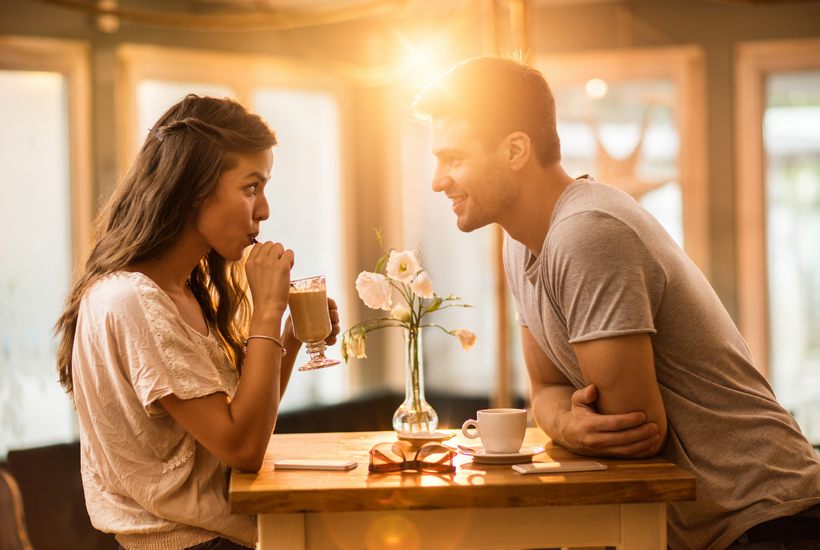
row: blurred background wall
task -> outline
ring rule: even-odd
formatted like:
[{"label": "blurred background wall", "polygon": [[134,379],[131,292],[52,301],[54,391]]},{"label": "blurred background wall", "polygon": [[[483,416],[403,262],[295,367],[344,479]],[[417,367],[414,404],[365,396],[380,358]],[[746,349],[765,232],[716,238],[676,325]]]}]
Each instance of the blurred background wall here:
[{"label": "blurred background wall", "polygon": [[[477,54],[519,51],[544,72],[556,94],[565,163],[574,175],[588,173],[628,190],[656,215],[707,275],[723,303],[740,324],[761,369],[816,443],[820,441],[820,160],[820,3],[808,1],[635,0],[445,1],[362,2],[351,0],[282,1],[198,0],[94,2],[3,0],[0,4],[0,308],[0,453],[77,438],[71,404],[57,385],[50,331],[73,273],[86,252],[92,217],[115,185],[158,115],[188,91],[235,96],[262,114],[280,135],[268,197],[275,206],[263,236],[284,242],[296,251],[295,277],[327,272],[330,289],[343,306],[343,327],[373,315],[357,299],[352,283],[360,270],[371,270],[380,253],[372,228],[383,228],[386,247],[419,248],[439,294],[456,293],[477,307],[442,316],[442,324],[477,331],[479,344],[467,354],[445,335],[425,335],[427,387],[441,405],[460,398],[500,404],[525,400],[528,390],[509,299],[499,290],[497,232],[490,227],[466,236],[457,231],[446,201],[429,190],[433,166],[425,124],[412,118],[408,104],[424,82],[457,61]],[[295,375],[282,407],[292,413],[387,394],[398,400],[404,384],[400,334],[372,334],[366,359],[323,372]],[[108,5],[116,15],[94,11]]]}]

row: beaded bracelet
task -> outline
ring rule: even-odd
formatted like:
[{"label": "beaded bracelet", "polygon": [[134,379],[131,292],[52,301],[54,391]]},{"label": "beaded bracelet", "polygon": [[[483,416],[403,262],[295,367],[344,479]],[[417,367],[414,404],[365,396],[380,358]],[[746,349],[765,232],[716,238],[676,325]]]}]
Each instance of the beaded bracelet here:
[{"label": "beaded bracelet", "polygon": [[275,337],[266,335],[250,335],[242,342],[246,352],[247,350],[248,341],[252,339],[264,339],[272,341],[280,347],[282,351],[282,355],[286,355],[287,351],[284,346],[281,340]]}]

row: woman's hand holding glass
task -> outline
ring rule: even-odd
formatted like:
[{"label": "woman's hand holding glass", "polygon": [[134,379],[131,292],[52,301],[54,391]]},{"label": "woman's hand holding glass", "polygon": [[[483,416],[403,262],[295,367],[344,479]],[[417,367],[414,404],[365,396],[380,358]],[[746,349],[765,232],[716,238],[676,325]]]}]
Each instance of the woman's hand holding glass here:
[{"label": "woman's hand holding glass", "polygon": [[325,340],[326,346],[331,346],[336,343],[338,334],[340,333],[340,318],[337,304],[334,299],[328,297],[328,307],[331,324],[331,333]]},{"label": "woman's hand holding glass", "polygon": [[310,358],[309,362],[299,367],[300,371],[317,369],[339,364],[339,360],[327,358],[324,354],[327,345],[336,342],[335,336],[339,333],[338,310],[334,301],[327,298],[325,276],[319,275],[290,282],[290,291],[289,304],[295,337],[305,343]]},{"label": "woman's hand holding glass", "polygon": [[[340,317],[337,304],[335,300],[328,297],[327,299],[329,316],[331,324],[331,333],[324,341],[327,346],[333,346],[337,341],[337,337],[340,333]],[[294,332],[292,319],[289,315],[282,332],[282,339],[288,354],[296,355],[303,344],[296,336]]]},{"label": "woman's hand holding glass", "polygon": [[290,276],[290,271],[293,265],[294,257],[293,251],[285,248],[281,243],[266,242],[254,244],[245,264],[246,275],[253,300],[254,310],[250,331],[251,335],[265,335],[279,337],[281,328],[281,321],[288,303]]}]

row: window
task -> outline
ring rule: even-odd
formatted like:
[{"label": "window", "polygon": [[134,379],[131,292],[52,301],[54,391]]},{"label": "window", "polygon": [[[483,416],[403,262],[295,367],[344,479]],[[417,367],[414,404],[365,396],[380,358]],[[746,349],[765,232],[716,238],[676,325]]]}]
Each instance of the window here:
[{"label": "window", "polygon": [[[277,133],[279,144],[274,149],[274,163],[271,180],[265,189],[271,208],[271,218],[262,225],[260,240],[280,241],[295,252],[296,262],[291,277],[300,278],[323,273],[327,275],[328,293],[339,302],[343,327],[350,326],[346,319],[349,289],[353,288],[353,282],[344,278],[346,234],[340,230],[346,201],[343,192],[342,139],[342,90],[337,82],[307,72],[303,69],[266,58],[127,45],[119,50],[124,119],[121,133],[126,142],[121,158],[132,159],[151,127],[165,110],[188,93],[234,97],[262,116]],[[348,395],[348,368],[330,368],[319,371],[294,373],[282,404],[282,411],[341,400]],[[296,364],[307,362],[304,350]],[[335,348],[329,354],[339,357],[341,352]],[[123,160],[123,170],[129,161]]]},{"label": "window", "polygon": [[803,431],[814,444],[820,444],[820,40],[801,42],[743,44],[738,50],[737,90],[739,282],[742,329],[758,364],[771,381],[779,401],[795,415]]},{"label": "window", "polygon": [[630,50],[614,52],[599,52],[540,58],[536,63],[551,85],[556,101],[558,133],[561,139],[563,163],[570,175],[577,176],[588,173],[598,180],[621,188],[640,201],[659,221],[708,277],[709,272],[707,227],[705,135],[702,81],[702,55],[697,48],[684,47],[652,50]]},{"label": "window", "polygon": [[52,327],[62,311],[75,263],[82,258],[90,219],[90,199],[87,48],[80,43],[0,36],[0,48],[4,53],[0,67],[0,163],[3,167],[5,183],[0,188],[0,257],[4,258],[0,274],[0,458],[11,449],[71,440],[77,437],[72,403],[57,382],[55,358],[56,342],[52,338]]},{"label": "window", "polygon": [[554,92],[557,104],[558,132],[561,137],[563,165],[569,174],[575,176],[588,173],[598,180],[619,187],[640,201],[645,208],[656,217],[680,246],[684,247],[683,202],[678,165],[680,138],[675,118],[678,90],[675,82],[667,79],[648,79],[639,81],[609,82],[595,77],[582,84],[557,86]]},{"label": "window", "polygon": [[498,305],[495,292],[496,270],[495,226],[488,226],[467,234],[458,231],[449,201],[441,194],[435,193],[430,189],[436,162],[430,150],[430,130],[427,124],[408,119],[403,120],[401,146],[403,225],[403,247],[421,249],[422,264],[429,273],[437,293],[444,295],[455,294],[474,307],[467,309],[456,308],[435,313],[434,321],[449,329],[466,328],[476,333],[478,337],[475,347],[466,353],[455,338],[435,329],[424,331],[425,383],[428,391],[475,396],[489,396],[495,393],[497,354],[496,322]]}]

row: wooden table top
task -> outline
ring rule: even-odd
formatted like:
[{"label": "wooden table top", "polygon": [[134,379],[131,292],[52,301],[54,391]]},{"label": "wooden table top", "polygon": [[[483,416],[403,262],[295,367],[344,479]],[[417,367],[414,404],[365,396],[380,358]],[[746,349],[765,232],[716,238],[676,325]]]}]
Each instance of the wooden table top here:
[{"label": "wooden table top", "polygon": [[[266,513],[329,512],[439,509],[663,502],[695,500],[695,477],[661,457],[639,460],[595,459],[609,466],[605,471],[519,475],[508,465],[473,464],[469,457],[459,455],[455,460],[457,471],[452,474],[421,474],[414,472],[372,474],[368,472],[369,449],[377,443],[395,441],[397,436],[391,431],[309,434],[273,434],[262,468],[258,474],[232,472],[229,497],[232,512],[253,514]],[[355,459],[359,465],[352,471],[273,470],[273,462],[279,458]],[[548,437],[536,428],[528,428],[524,446],[545,446],[545,452],[534,457],[534,462],[588,460],[551,443]],[[477,440],[465,440],[459,431],[446,443],[475,445]]]}]

